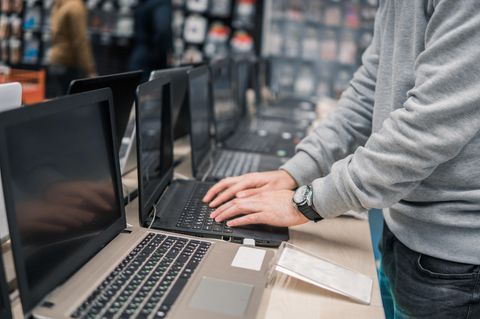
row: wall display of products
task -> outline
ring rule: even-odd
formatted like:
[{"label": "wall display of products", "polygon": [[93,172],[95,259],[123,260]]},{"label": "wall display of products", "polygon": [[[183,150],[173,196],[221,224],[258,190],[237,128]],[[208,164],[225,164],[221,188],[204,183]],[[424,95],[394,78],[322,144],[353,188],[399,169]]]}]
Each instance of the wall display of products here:
[{"label": "wall display of products", "polygon": [[257,32],[255,23],[257,7],[261,1],[253,0],[172,0],[173,10],[172,14],[173,44],[173,65],[188,63],[196,63],[204,60],[226,56],[231,52],[247,53],[255,51],[253,35]]},{"label": "wall display of products", "polygon": [[[361,56],[372,40],[374,20],[378,4],[376,0],[266,0],[263,15],[264,20],[262,46],[262,56],[269,57],[272,64],[269,70],[283,70],[278,77],[272,74],[271,88],[277,93],[285,93],[303,96],[324,96],[337,97],[348,85],[349,81],[360,64]],[[293,72],[293,84],[279,76],[288,76]]]},{"label": "wall display of products", "polygon": [[36,66],[40,63],[41,53],[41,27],[43,19],[42,12],[42,2],[38,0],[30,0],[26,1],[20,0],[0,0],[0,60],[3,64],[16,67],[21,67]]}]

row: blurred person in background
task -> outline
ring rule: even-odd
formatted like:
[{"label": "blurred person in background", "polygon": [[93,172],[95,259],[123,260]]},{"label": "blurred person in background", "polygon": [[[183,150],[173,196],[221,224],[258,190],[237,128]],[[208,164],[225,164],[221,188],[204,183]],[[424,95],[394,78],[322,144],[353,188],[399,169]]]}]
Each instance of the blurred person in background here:
[{"label": "blurred person in background", "polygon": [[135,70],[144,70],[143,79],[147,80],[151,71],[154,70],[166,68],[168,63],[168,57],[172,46],[171,21],[171,4],[169,0],[140,0],[135,13],[135,45],[130,62],[130,69]]},{"label": "blurred person in background", "polygon": [[51,15],[52,35],[52,45],[49,58],[48,79],[47,96],[49,98],[65,94],[71,81],[75,79],[87,77],[92,77],[96,75],[96,71],[91,49],[90,43],[87,32],[87,22],[88,12],[83,0],[55,0]]}]

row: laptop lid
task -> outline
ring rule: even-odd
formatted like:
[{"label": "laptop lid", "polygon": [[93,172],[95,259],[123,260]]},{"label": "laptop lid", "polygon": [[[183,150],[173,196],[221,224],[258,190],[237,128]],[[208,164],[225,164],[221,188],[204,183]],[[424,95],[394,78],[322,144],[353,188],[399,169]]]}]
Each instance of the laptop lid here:
[{"label": "laptop lid", "polygon": [[191,127],[190,129],[192,164],[192,170],[193,176],[197,176],[198,171],[201,163],[204,159],[207,159],[211,150],[210,131],[211,94],[209,85],[210,79],[210,74],[208,69],[205,65],[188,71],[189,80],[188,99],[191,119],[190,123]]},{"label": "laptop lid", "polygon": [[0,113],[0,164],[13,254],[23,310],[27,317],[35,306],[58,286],[66,280],[126,227],[118,162],[118,153],[114,142],[115,126],[112,114],[112,96],[109,88],[60,98],[25,108]]},{"label": "laptop lid", "polygon": [[216,141],[221,142],[231,135],[236,129],[238,123],[239,115],[235,99],[232,81],[233,76],[231,70],[230,60],[225,59],[215,61],[210,64],[212,91],[213,113],[215,128],[215,137]]},{"label": "laptop lid", "polygon": [[153,212],[158,201],[166,188],[173,178],[173,144],[171,119],[170,80],[163,77],[142,84],[138,87],[136,96],[137,144],[138,172],[139,208],[139,217],[140,225],[144,226],[151,212]]},{"label": "laptop lid", "polygon": [[8,319],[12,318],[9,295],[9,289],[6,278],[6,274],[3,265],[2,254],[0,250],[0,318],[4,319]]},{"label": "laptop lid", "polygon": [[[22,87],[20,83],[16,82],[11,82],[13,83],[0,84],[0,112],[6,111],[17,107],[21,106],[22,92]],[[8,239],[8,235],[9,235],[4,202],[3,193],[3,188],[0,182],[0,243],[1,243]]]},{"label": "laptop lid", "polygon": [[135,96],[135,90],[141,81],[142,71],[134,71],[130,72],[101,76],[92,78],[78,79],[71,82],[68,90],[68,94],[74,94],[108,87],[112,90],[113,96],[113,102],[117,136],[116,137],[116,148],[119,149],[124,136],[132,108]]},{"label": "laptop lid", "polygon": [[250,75],[250,61],[245,57],[238,57],[233,60],[233,78],[234,90],[236,102],[238,108],[239,116],[244,117],[248,115],[247,94],[248,89],[249,85]]},{"label": "laptop lid", "polygon": [[152,71],[150,75],[150,80],[156,79],[163,76],[168,77],[171,82],[171,94],[172,110],[171,110],[173,129],[173,136],[175,140],[182,137],[188,135],[190,126],[189,123],[190,119],[187,99],[188,79],[187,71],[191,69],[191,66],[186,66],[184,67],[180,67],[160,70]]}]

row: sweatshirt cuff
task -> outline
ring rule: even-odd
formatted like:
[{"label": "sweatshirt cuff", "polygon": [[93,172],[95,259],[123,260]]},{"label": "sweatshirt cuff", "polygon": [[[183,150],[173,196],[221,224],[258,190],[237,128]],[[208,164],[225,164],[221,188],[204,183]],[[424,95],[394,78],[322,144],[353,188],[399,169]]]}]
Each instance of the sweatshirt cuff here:
[{"label": "sweatshirt cuff", "polygon": [[319,213],[322,218],[331,218],[339,216],[344,213],[353,209],[354,208],[349,206],[345,201],[335,186],[332,174],[330,174],[325,177],[317,179],[312,183],[313,195],[313,203],[315,210]]},{"label": "sweatshirt cuff", "polygon": [[306,185],[311,183],[314,179],[319,177],[321,173],[311,168],[317,168],[317,163],[306,153],[300,150],[298,153],[283,165],[279,169],[284,170],[290,174],[296,181],[298,186]]}]

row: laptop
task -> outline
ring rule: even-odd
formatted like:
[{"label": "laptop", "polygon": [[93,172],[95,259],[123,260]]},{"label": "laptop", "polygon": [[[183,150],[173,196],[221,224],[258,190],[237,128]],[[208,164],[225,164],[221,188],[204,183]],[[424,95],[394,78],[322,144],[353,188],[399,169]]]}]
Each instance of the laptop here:
[{"label": "laptop", "polygon": [[[22,87],[20,83],[16,82],[11,82],[13,83],[0,84],[0,112],[12,109],[21,106],[22,96]],[[7,222],[6,217],[5,207],[3,195],[3,188],[0,182],[0,244],[4,242],[8,239],[9,234]]]},{"label": "laptop", "polygon": [[268,134],[279,135],[290,137],[293,137],[294,143],[296,144],[306,136],[307,129],[310,123],[307,121],[300,121],[296,122],[292,121],[284,121],[280,119],[261,117],[257,117],[249,116],[247,97],[247,92],[249,88],[253,66],[251,58],[245,57],[238,57],[233,59],[233,78],[234,90],[238,106],[240,110],[241,118],[237,131],[244,131],[246,130],[256,132],[259,136],[264,136]]},{"label": "laptop", "polygon": [[9,296],[9,287],[6,278],[5,268],[3,264],[2,253],[0,249],[0,318],[5,319],[11,319],[12,317],[11,308],[11,304]]},{"label": "laptop", "polygon": [[[206,240],[135,227],[127,229],[124,208],[122,204],[120,174],[115,140],[116,136],[111,94],[109,88],[51,100],[31,108],[25,108],[0,114],[0,168],[7,173],[2,176],[11,233],[12,248],[21,300],[25,317],[56,318],[255,318],[266,283],[268,265],[273,257],[273,251],[236,245],[222,241]],[[253,264],[246,264],[241,257],[246,255]]]},{"label": "laptop", "polygon": [[[240,243],[247,239],[253,239],[257,245],[275,247],[288,240],[288,229],[263,225],[259,225],[242,228],[230,228],[224,223],[217,223],[208,216],[213,210],[203,203],[202,199],[212,184],[193,180],[173,180],[173,151],[172,126],[170,112],[170,83],[168,78],[160,78],[138,86],[136,108],[138,133],[137,138],[137,144],[139,162],[138,171],[140,225],[145,226],[151,225],[152,228],[177,232],[197,236],[222,239]],[[200,68],[207,72],[207,68]]]},{"label": "laptop", "polygon": [[282,157],[292,157],[295,152],[295,142],[294,137],[291,133],[279,134],[271,133],[264,130],[252,131],[242,129],[239,124],[246,115],[244,111],[237,105],[234,90],[230,60],[216,60],[210,64],[213,104],[213,113],[215,128],[215,140],[222,148],[267,154]]},{"label": "laptop", "polygon": [[[142,71],[127,72],[91,78],[78,79],[71,82],[68,90],[68,94],[74,94],[109,87],[113,93],[113,101],[115,116],[117,131],[116,142],[117,148],[121,154],[120,159],[122,163],[121,169],[122,175],[135,168],[135,163],[128,162],[128,157],[131,153],[136,154],[129,149],[133,145],[134,135],[134,131],[129,131],[130,135],[126,135],[126,129],[132,114],[133,105],[136,87],[141,83]],[[130,123],[134,123],[133,119]]]},{"label": "laptop", "polygon": [[252,74],[251,81],[255,94],[256,113],[258,118],[265,119],[276,119],[284,122],[298,124],[302,126],[309,125],[317,119],[316,110],[316,103],[310,99],[294,97],[284,97],[268,102],[264,99],[263,90],[268,89],[269,85],[271,66],[270,60],[256,57],[252,62]]},{"label": "laptop", "polygon": [[[190,118],[188,111],[188,106],[186,102],[186,97],[188,84],[188,80],[186,72],[191,66],[182,67],[160,70],[151,71],[149,80],[152,80],[162,76],[170,77],[172,83],[171,87],[172,91],[172,118],[174,125],[174,139],[178,139],[187,135],[188,135],[190,126],[189,124]],[[127,126],[126,132],[122,142],[122,146],[120,149],[120,166],[122,174],[126,174],[132,170],[137,168],[136,130],[134,112],[132,112],[132,115]]]},{"label": "laptop", "polygon": [[187,98],[188,88],[188,78],[187,71],[193,67],[191,66],[180,67],[151,71],[150,80],[156,79],[160,77],[165,77],[170,78],[171,82],[172,113],[173,133],[173,138],[176,140],[189,134],[190,124],[190,118]]},{"label": "laptop", "polygon": [[[210,135],[211,119],[211,93],[209,89],[210,75],[207,67],[198,67],[189,71],[189,102],[191,119],[191,136],[192,173],[195,178],[201,180],[209,180],[216,181],[226,177],[236,176],[251,172],[275,170],[286,162],[286,158],[265,154],[218,148],[211,143]],[[232,126],[235,119],[232,117]]]}]

